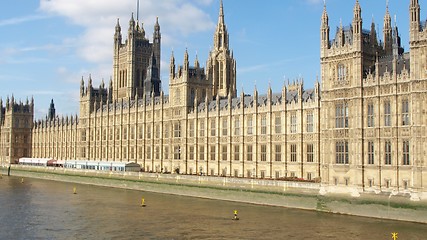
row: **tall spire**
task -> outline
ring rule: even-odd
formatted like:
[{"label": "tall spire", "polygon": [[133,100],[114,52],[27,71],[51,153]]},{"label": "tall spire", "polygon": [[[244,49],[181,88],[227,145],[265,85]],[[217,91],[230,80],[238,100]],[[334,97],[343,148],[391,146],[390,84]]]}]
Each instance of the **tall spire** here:
[{"label": "tall spire", "polygon": [[326,0],[324,0],[324,7],[322,15],[322,25],[328,25],[329,18],[328,16],[326,4]]},{"label": "tall spire", "polygon": [[219,16],[219,20],[218,24],[222,23],[223,25],[224,23],[224,15],[223,4],[223,0],[220,0],[220,9]]},{"label": "tall spire", "polygon": [[154,26],[153,43],[160,43],[161,39],[160,26],[159,22],[159,18],[157,16],[156,18],[156,22]]},{"label": "tall spire", "polygon": [[389,11],[388,4],[388,0],[387,2],[386,9],[386,13],[384,17],[383,35],[384,41],[384,49],[387,55],[391,55],[392,51],[393,41],[392,31],[391,20],[392,22],[391,17]]},{"label": "tall spire", "polygon": [[153,51],[154,51],[157,63],[157,68],[160,69],[161,69],[161,35],[160,28],[159,19],[160,18],[156,17],[156,22],[154,26],[153,41]]},{"label": "tall spire", "polygon": [[53,99],[52,98],[48,112],[48,118],[51,122],[55,117],[55,108]]},{"label": "tall spire", "polygon": [[389,1],[387,0],[386,7],[386,13],[384,19],[384,25],[385,27],[387,23],[387,27],[391,27],[391,17],[389,11]]},{"label": "tall spire", "polygon": [[189,59],[188,50],[186,49],[184,56],[184,71],[188,71],[189,69]]},{"label": "tall spire", "polygon": [[236,62],[232,56],[232,52],[229,47],[229,37],[227,29],[224,18],[224,11],[223,2],[224,1],[220,0],[219,18],[216,30],[214,34],[214,44],[212,49],[209,55],[208,61],[206,66],[207,78],[212,85],[212,89],[211,96],[216,96],[225,97],[232,93],[233,98],[236,94]]},{"label": "tall spire", "polygon": [[362,12],[359,1],[357,0],[354,7],[353,22],[353,33],[356,34],[362,33],[361,32],[362,23],[361,10]]},{"label": "tall spire", "polygon": [[356,0],[356,2],[354,8],[354,18],[360,18],[361,16],[360,17],[361,9],[360,4],[358,0]]},{"label": "tall spire", "polygon": [[132,11],[131,19],[129,21],[129,31],[133,31],[135,29],[135,25],[134,14]]},{"label": "tall spire", "polygon": [[199,68],[200,66],[199,60],[198,59],[198,55],[196,51],[196,56],[194,66],[195,68]]},{"label": "tall spire", "polygon": [[227,28],[225,24],[224,15],[223,2],[224,1],[220,0],[220,7],[219,14],[219,18],[215,34],[214,49],[224,48],[228,49],[228,35]]},{"label": "tall spire", "polygon": [[323,50],[329,48],[329,30],[330,32],[329,23],[329,19],[326,6],[326,0],[324,0],[324,7],[322,15],[321,26],[321,45]]},{"label": "tall spire", "polygon": [[362,19],[361,12],[362,12],[359,1],[357,0],[356,1],[354,8],[354,13],[352,25],[353,31],[353,43],[356,47],[357,45],[357,49],[360,50],[362,46]]},{"label": "tall spire", "polygon": [[172,51],[170,59],[170,81],[172,81],[175,77],[175,63],[174,52]]},{"label": "tall spire", "polygon": [[117,18],[117,21],[115,29],[116,29],[116,32],[121,32],[121,28],[119,18]]},{"label": "tall spire", "polygon": [[159,19],[158,15],[156,18],[155,29],[156,30],[160,30]]},{"label": "tall spire", "polygon": [[119,20],[119,19],[118,17],[115,29],[114,42],[115,40],[115,47],[119,46],[122,42],[121,28]]}]

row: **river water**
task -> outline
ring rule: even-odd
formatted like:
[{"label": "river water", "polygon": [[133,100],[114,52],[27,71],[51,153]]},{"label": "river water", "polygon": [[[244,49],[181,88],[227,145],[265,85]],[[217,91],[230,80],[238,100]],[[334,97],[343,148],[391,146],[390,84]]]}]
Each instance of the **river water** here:
[{"label": "river water", "polygon": [[[99,187],[26,178],[22,184],[20,178],[3,176],[0,180],[0,239],[392,239],[391,232],[397,232],[399,239],[426,239],[427,225],[330,214],[316,212],[202,199],[129,190]],[[238,210],[239,221],[232,221],[234,210]],[[142,198],[146,201],[146,207],[140,207]],[[72,194],[75,186],[77,194]]]}]

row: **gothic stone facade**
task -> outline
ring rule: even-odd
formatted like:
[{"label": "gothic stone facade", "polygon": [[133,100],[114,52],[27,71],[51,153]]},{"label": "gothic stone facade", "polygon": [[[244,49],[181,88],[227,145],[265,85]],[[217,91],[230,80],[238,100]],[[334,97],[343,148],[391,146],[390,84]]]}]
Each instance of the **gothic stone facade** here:
[{"label": "gothic stone facade", "polygon": [[[426,192],[426,148],[427,52],[427,26],[420,21],[420,6],[417,0],[410,0],[410,51],[405,53],[401,45],[397,27],[392,25],[388,7],[384,18],[383,41],[377,40],[376,25],[372,23],[370,30],[363,30],[360,3],[356,1],[352,23],[349,27],[339,26],[334,40],[330,40],[330,29],[326,5],[321,20],[321,84],[316,82],[314,89],[305,89],[300,79],[284,86],[279,94],[273,94],[270,87],[265,95],[259,95],[256,89],[249,95],[236,92],[236,64],[229,46],[229,37],[225,23],[222,2],[213,47],[204,70],[196,57],[194,66],[189,66],[189,57],[186,50],[183,66],[176,66],[173,53],[170,60],[169,96],[164,95],[160,88],[158,73],[160,66],[160,25],[156,22],[152,44],[147,40],[143,28],[131,18],[127,42],[122,44],[120,24],[116,26],[114,50],[114,73],[107,90],[103,82],[99,88],[93,88],[90,76],[86,87],[83,79],[81,85],[80,116],[58,118],[52,114],[45,120],[36,121],[27,131],[31,139],[24,151],[13,153],[9,136],[13,136],[13,128],[7,117],[12,115],[10,106],[2,107],[1,152],[11,162],[24,155],[68,160],[79,159],[139,162],[145,171],[253,178],[296,178],[321,181],[324,185],[341,187],[352,186],[368,191],[391,191]],[[32,105],[28,114],[32,117]]]}]

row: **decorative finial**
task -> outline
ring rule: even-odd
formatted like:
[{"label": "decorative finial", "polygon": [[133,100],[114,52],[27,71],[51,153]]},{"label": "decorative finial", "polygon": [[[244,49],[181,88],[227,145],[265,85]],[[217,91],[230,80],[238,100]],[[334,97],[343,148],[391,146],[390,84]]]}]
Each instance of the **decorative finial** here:
[{"label": "decorative finial", "polygon": [[220,0],[220,9],[219,16],[219,20],[218,24],[224,24],[224,13],[223,6],[223,2],[224,1]]}]

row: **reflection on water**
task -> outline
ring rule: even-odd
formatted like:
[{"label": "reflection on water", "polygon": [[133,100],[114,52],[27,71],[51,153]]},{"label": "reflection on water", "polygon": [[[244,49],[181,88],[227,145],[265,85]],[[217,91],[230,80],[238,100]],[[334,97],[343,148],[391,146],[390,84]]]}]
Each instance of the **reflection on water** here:
[{"label": "reflection on water", "polygon": [[[0,239],[391,239],[391,232],[399,232],[399,239],[423,239],[427,231],[426,225],[329,214],[289,209],[193,198],[136,191],[40,180],[26,178],[23,184],[20,178],[4,177],[0,180]],[[232,221],[234,209],[239,211],[239,221]],[[145,198],[146,208],[141,207],[141,198]],[[72,194],[75,185],[78,194]]]}]

